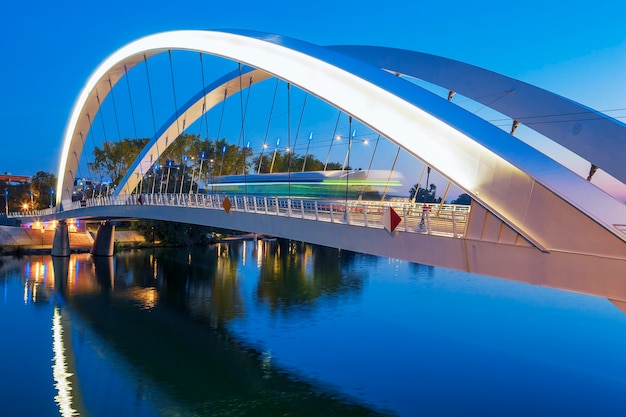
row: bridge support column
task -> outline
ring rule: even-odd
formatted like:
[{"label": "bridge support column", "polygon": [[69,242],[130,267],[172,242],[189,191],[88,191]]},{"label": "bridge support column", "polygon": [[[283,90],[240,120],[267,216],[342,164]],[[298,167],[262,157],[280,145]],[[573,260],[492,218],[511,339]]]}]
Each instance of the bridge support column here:
[{"label": "bridge support column", "polygon": [[105,221],[100,224],[91,250],[91,254],[95,256],[113,256],[114,252],[114,237],[115,227],[109,221]]},{"label": "bridge support column", "polygon": [[70,250],[69,235],[67,223],[63,220],[58,222],[56,227],[53,242],[51,253],[52,256],[61,257],[70,257]]}]

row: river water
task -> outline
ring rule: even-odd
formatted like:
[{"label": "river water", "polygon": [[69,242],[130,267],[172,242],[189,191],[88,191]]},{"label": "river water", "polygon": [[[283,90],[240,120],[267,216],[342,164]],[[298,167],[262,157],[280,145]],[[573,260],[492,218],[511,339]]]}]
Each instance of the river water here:
[{"label": "river water", "polygon": [[287,241],[241,241],[190,250],[170,249],[123,252],[110,259],[78,254],[65,259],[42,256],[0,258],[0,325],[3,332],[0,347],[0,416],[408,416],[623,416],[626,412],[626,315],[604,299],[399,261]]}]

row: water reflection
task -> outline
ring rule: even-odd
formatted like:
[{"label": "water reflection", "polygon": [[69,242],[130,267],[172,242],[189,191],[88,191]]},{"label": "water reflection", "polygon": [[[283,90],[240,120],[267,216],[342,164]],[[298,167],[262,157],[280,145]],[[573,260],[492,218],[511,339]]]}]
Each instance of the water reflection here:
[{"label": "water reflection", "polygon": [[[270,353],[256,351],[233,337],[226,329],[226,323],[245,314],[246,307],[242,290],[241,260],[247,248],[239,244],[220,244],[202,250],[182,251],[147,251],[120,254],[114,258],[93,258],[87,255],[77,255],[30,266],[37,270],[53,268],[55,275],[43,274],[41,289],[32,298],[51,298],[53,291],[64,300],[63,315],[70,309],[79,321],[88,326],[72,325],[77,328],[73,343],[84,350],[83,336],[91,331],[138,373],[135,396],[152,398],[158,414],[170,415],[173,407],[179,415],[310,415],[383,415],[378,411],[356,403],[326,387],[318,386],[274,366]],[[309,305],[320,296],[358,291],[361,284],[357,274],[342,277],[342,265],[338,251],[284,242],[260,242],[253,255],[263,253],[257,295],[272,310],[299,304]],[[89,377],[75,380],[59,378],[59,402],[71,416],[69,402],[60,393],[71,392],[62,388],[80,389],[82,400],[89,410],[96,394],[87,386],[74,386]],[[74,367],[84,376],[96,367],[67,357],[68,369]],[[59,310],[55,309],[55,323],[63,323]],[[73,373],[59,367],[61,376],[67,377]],[[69,329],[59,329],[66,341]],[[59,352],[72,352],[67,348],[59,347]]]},{"label": "water reflection", "polygon": [[354,262],[354,253],[321,246],[314,246],[298,242],[279,240],[275,242],[266,242],[260,245],[260,273],[256,295],[258,301],[267,305],[273,313],[278,310],[284,311],[294,306],[302,307],[314,305],[316,300],[323,296],[339,297],[350,292],[360,292],[367,271],[356,272],[352,267]]}]

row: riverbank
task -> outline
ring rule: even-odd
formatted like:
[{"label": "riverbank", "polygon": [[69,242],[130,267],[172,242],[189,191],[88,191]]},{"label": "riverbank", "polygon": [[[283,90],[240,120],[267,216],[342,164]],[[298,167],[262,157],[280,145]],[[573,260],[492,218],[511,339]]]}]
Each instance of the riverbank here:
[{"label": "riverbank", "polygon": [[[54,239],[54,229],[41,230],[12,226],[0,226],[0,254],[4,255],[18,253],[26,254],[33,253],[50,253]],[[86,229],[85,231],[69,232],[70,247],[72,252],[89,252],[92,246],[96,230]],[[142,244],[146,242],[144,237],[136,231],[128,230],[115,231],[115,244],[123,246],[134,246]]]}]

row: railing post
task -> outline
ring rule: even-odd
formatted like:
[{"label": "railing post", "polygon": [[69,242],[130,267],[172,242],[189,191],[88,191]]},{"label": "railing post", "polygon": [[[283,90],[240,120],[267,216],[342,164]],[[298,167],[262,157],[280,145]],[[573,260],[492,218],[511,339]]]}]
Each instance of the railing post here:
[{"label": "railing post", "polygon": [[408,222],[407,209],[405,205],[403,208],[404,232],[408,232]]},{"label": "railing post", "polygon": [[267,197],[264,197],[264,208],[265,214],[268,214],[268,210]]},{"label": "railing post", "polygon": [[456,228],[456,217],[454,209],[451,211],[452,219],[452,227],[453,237],[455,238],[457,237]]},{"label": "railing post", "polygon": [[331,223],[334,223],[333,208],[333,203],[331,202],[329,207],[330,209],[330,217]]},{"label": "railing post", "polygon": [[314,203],[315,216],[315,220],[318,221],[320,221],[319,220],[318,203],[316,199]]},{"label": "railing post", "polygon": [[292,218],[292,213],[291,200],[290,198],[287,199],[288,211],[287,209],[288,217]]},{"label": "railing post", "polygon": [[304,201],[305,200],[300,200],[301,214],[303,219],[305,218]]},{"label": "railing post", "polygon": [[367,206],[365,205],[363,205],[363,209],[364,223],[365,227],[369,227],[367,213]]},{"label": "railing post", "polygon": [[258,210],[257,202],[257,198],[255,196],[254,199],[254,212],[256,213]]},{"label": "railing post", "polygon": [[276,214],[278,215],[280,214],[279,203],[278,198],[274,198],[276,207]]}]

